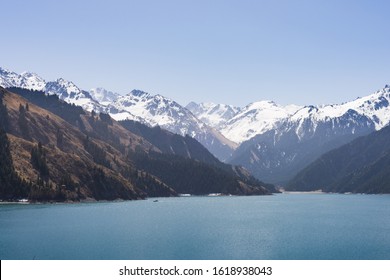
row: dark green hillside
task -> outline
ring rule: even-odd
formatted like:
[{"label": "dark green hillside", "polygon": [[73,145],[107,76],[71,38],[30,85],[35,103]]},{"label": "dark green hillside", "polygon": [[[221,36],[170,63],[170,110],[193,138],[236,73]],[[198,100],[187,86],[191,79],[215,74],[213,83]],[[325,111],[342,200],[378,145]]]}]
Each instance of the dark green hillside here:
[{"label": "dark green hillside", "polygon": [[325,191],[340,192],[379,193],[390,193],[390,163],[389,159],[390,153],[390,127],[389,126],[367,136],[361,137],[339,148],[326,153],[296,175],[294,179],[290,181],[286,189],[302,191],[321,189]]},{"label": "dark green hillside", "polygon": [[380,193],[390,193],[390,153],[387,154],[375,161],[375,162],[357,170],[349,174],[340,180],[330,186],[330,191],[339,192],[344,192],[367,193],[371,194]]},{"label": "dark green hillside", "polygon": [[226,171],[214,166],[207,165],[202,162],[193,160],[179,156],[170,154],[164,154],[152,152],[148,154],[143,152],[136,152],[129,155],[137,167],[155,175],[160,178],[179,193],[185,193],[199,195],[203,195],[211,193],[218,193],[238,195],[260,195],[269,193],[265,185],[260,182],[253,179],[253,181],[244,181],[238,176],[231,172]]},{"label": "dark green hillside", "polygon": [[150,127],[138,122],[131,120],[119,121],[121,125],[130,131],[146,139],[164,153],[168,154],[172,154],[201,161],[209,164],[218,166],[222,167],[224,165],[215,157],[203,146],[196,140],[188,136],[183,137],[183,136],[162,129],[158,126],[154,127]]},{"label": "dark green hillside", "polygon": [[[183,136],[169,132],[159,127],[150,127],[135,121],[126,120],[119,123],[132,132],[144,138],[157,147],[163,152],[164,156],[158,156],[158,154],[148,155],[142,156],[135,161],[144,170],[145,164],[149,159],[153,164],[152,168],[149,164],[147,170],[161,178],[170,178],[169,182],[178,186],[174,189],[180,188],[184,185],[193,185],[187,189],[187,193],[191,193],[190,189],[199,189],[204,188],[203,194],[207,188],[219,189],[221,191],[208,191],[211,192],[218,192],[235,194],[244,193],[251,193],[250,189],[241,190],[234,188],[237,180],[246,184],[265,187],[269,192],[277,192],[274,185],[270,184],[266,184],[256,179],[241,167],[235,167],[221,162],[215,157],[202,145],[196,140],[188,136]],[[199,182],[199,180],[213,179],[215,174],[220,180],[207,185],[203,182]],[[186,174],[186,168],[190,169],[194,174],[195,181],[189,183],[187,179],[190,174]],[[179,184],[177,180],[172,179],[182,175],[184,182]],[[201,169],[205,169],[204,174],[213,174],[213,176],[202,175]],[[225,183],[232,184],[230,187],[222,185]],[[166,168],[165,172],[160,172],[162,168]],[[227,182],[226,177],[233,181]],[[194,169],[198,171],[196,175]],[[175,174],[174,176],[170,177],[171,174]],[[196,186],[197,182],[201,185]],[[142,157],[142,163],[139,161]]]}]

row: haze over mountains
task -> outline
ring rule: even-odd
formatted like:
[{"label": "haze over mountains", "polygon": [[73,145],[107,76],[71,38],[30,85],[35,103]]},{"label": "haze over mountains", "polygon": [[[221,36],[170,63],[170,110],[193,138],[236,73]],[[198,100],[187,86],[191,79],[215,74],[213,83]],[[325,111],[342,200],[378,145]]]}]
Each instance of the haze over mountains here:
[{"label": "haze over mountains", "polygon": [[381,129],[390,123],[390,87],[386,86],[370,95],[340,104],[316,106],[280,105],[272,101],[256,101],[242,108],[224,104],[202,103],[198,104],[193,102],[184,107],[173,100],[160,95],[155,95],[139,90],[133,90],[126,95],[122,95],[100,88],[87,91],[81,90],[71,82],[61,79],[51,82],[46,82],[36,74],[26,73],[18,74],[0,68],[0,85],[4,87],[15,87],[45,91],[48,95],[55,94],[68,103],[79,105],[86,110],[110,114],[112,118],[119,121],[126,120],[138,121],[151,127],[158,126],[183,136],[188,135],[196,139],[218,158],[225,162],[243,166],[256,177],[264,181],[284,185],[300,171],[322,155],[355,139]]}]

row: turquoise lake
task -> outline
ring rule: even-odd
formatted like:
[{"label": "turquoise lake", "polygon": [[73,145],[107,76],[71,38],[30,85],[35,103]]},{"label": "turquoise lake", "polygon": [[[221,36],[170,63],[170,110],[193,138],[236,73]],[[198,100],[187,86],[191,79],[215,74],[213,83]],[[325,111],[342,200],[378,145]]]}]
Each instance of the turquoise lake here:
[{"label": "turquoise lake", "polygon": [[280,194],[269,196],[237,197],[191,197],[163,198],[139,201],[64,204],[0,204],[0,259],[69,259],[73,260],[86,259],[179,259],[183,260],[192,259],[210,260],[215,259],[351,259],[390,259],[390,195],[295,194]]}]

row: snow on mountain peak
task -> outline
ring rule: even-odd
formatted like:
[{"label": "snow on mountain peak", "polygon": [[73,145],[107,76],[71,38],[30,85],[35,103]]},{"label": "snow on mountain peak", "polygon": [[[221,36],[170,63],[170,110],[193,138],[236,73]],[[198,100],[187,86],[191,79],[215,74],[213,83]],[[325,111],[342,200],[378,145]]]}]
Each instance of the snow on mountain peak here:
[{"label": "snow on mountain peak", "polygon": [[128,119],[140,121],[150,126],[159,126],[172,132],[182,135],[188,135],[196,139],[216,155],[222,158],[226,158],[232,151],[232,149],[235,144],[224,137],[216,130],[208,126],[194,116],[190,111],[174,101],[159,94],[155,95],[138,90],[134,90],[125,96],[121,96],[108,106],[110,115],[117,120],[121,120]]},{"label": "snow on mountain peak", "polygon": [[131,95],[139,97],[146,96],[150,96],[150,94],[144,91],[136,89],[134,89],[127,95]]},{"label": "snow on mountain peak", "polygon": [[352,101],[339,104],[325,105],[320,107],[312,106],[306,106],[297,111],[290,119],[292,122],[304,119],[310,119],[314,122],[323,122],[330,119],[338,118],[348,113],[348,111],[352,110],[363,116],[365,116],[374,121],[377,130],[382,128],[390,123],[390,88],[385,86],[383,89],[379,90],[372,94],[364,97],[360,97]]},{"label": "snow on mountain peak", "polygon": [[312,133],[314,133],[320,123],[332,122],[342,119],[351,121],[356,120],[361,116],[361,119],[367,120],[367,118],[374,123],[377,130],[382,128],[390,123],[390,86],[386,85],[385,87],[368,96],[358,98],[352,101],[339,104],[335,104],[316,106],[299,106],[293,105],[281,106],[272,101],[262,101],[254,102],[246,106],[222,127],[220,131],[223,135],[229,139],[239,143],[248,140],[256,135],[261,134],[273,129],[283,129],[279,127],[287,122],[290,128],[295,128],[297,136],[301,137],[306,127],[310,127]]},{"label": "snow on mountain peak", "polygon": [[57,94],[62,99],[70,98],[71,99],[75,97],[77,95],[82,95],[82,91],[73,83],[74,82],[68,81],[62,78],[58,78],[57,80],[52,82],[48,82],[46,85],[46,93],[50,95]]},{"label": "snow on mountain peak", "polygon": [[33,90],[44,90],[45,84],[46,84],[44,80],[40,77],[37,74],[28,72],[24,72],[20,75],[4,68],[0,68],[0,85],[4,87],[18,87]]},{"label": "snow on mountain peak", "polygon": [[[352,101],[339,104],[315,106],[279,105],[269,100],[254,102],[243,108],[208,102],[198,104],[194,102],[189,103],[185,108],[174,101],[161,95],[154,95],[141,90],[134,89],[125,96],[100,88],[92,89],[88,92],[82,90],[73,83],[62,78],[47,83],[35,73],[27,72],[19,74],[0,67],[0,87],[19,87],[34,90],[43,90],[48,94],[55,94],[67,102],[82,106],[86,111],[109,112],[116,120],[130,119],[141,121],[151,126],[159,125],[173,132],[194,137],[207,146],[207,133],[212,134],[211,127],[222,133],[227,139],[239,143],[248,140],[253,137],[273,129],[283,130],[283,126],[287,121],[290,131],[296,130],[298,137],[309,127],[313,133],[320,123],[342,120],[346,122],[358,122],[368,120],[375,129],[380,129],[390,123],[390,85],[386,85],[381,89],[370,95],[358,98]],[[222,139],[222,135],[218,136]]]},{"label": "snow on mountain peak", "polygon": [[190,110],[196,117],[208,125],[217,129],[217,130],[221,129],[224,124],[229,120],[235,116],[240,110],[240,108],[229,105],[212,103],[213,102],[206,102],[198,104],[194,102],[190,102],[186,107],[186,109]]},{"label": "snow on mountain peak", "polygon": [[46,83],[45,92],[49,95],[58,95],[60,99],[64,100],[68,103],[77,105],[83,107],[86,111],[91,111],[101,112],[106,111],[106,107],[93,99],[89,92],[82,90],[78,87],[71,81],[66,80],[62,78],[58,78],[57,80]]},{"label": "snow on mountain peak", "polygon": [[130,93],[124,96],[120,96],[113,102],[109,106],[113,119],[121,120],[125,114],[120,114],[118,113],[128,112],[136,116],[144,118],[146,123],[153,126],[156,125],[163,125],[172,124],[179,121],[176,119],[186,114],[181,106],[171,99],[159,95],[155,95],[139,90],[132,90]]},{"label": "snow on mountain peak", "polygon": [[0,68],[0,86],[4,87],[5,88],[10,87],[14,87],[20,85],[21,81],[21,76],[16,73],[4,68]]},{"label": "snow on mountain peak", "polygon": [[222,127],[221,132],[227,138],[238,143],[248,140],[258,134],[260,134],[276,127],[279,122],[289,117],[303,107],[301,106],[293,105],[281,106],[272,101],[258,101],[250,104],[245,107]]},{"label": "snow on mountain peak", "polygon": [[21,74],[23,81],[24,84],[22,86],[29,89],[43,91],[45,88],[46,83],[45,80],[38,75],[34,73],[28,72],[23,72]]},{"label": "snow on mountain peak", "polygon": [[105,89],[100,87],[96,88],[94,88],[89,91],[93,99],[100,103],[100,104],[107,105],[111,103],[117,99],[120,95],[119,94]]}]

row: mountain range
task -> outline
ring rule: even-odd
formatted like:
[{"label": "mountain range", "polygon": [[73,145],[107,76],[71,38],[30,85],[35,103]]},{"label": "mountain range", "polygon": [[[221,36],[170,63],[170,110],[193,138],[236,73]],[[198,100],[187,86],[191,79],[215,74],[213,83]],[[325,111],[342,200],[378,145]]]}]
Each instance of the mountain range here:
[{"label": "mountain range", "polygon": [[154,95],[138,90],[133,90],[125,96],[100,88],[92,89],[90,91],[82,90],[70,81],[60,78],[54,81],[46,82],[38,75],[26,72],[20,74],[4,69],[0,68],[0,86],[7,88],[21,88],[35,90],[41,90],[50,95],[55,94],[68,103],[77,105],[88,111],[108,113],[116,120],[123,120],[128,119],[142,122],[150,126],[154,126],[158,125],[172,132],[177,133],[183,136],[188,135],[196,139],[221,160],[225,160],[230,156],[237,145],[225,137],[217,130],[207,125],[195,117],[191,112],[174,101],[160,95]]},{"label": "mountain range", "polygon": [[81,107],[64,102],[58,95],[49,95],[44,92],[18,88],[11,88],[13,92],[0,88],[0,152],[2,160],[0,164],[0,199],[10,200],[24,198],[34,201],[75,201],[89,199],[104,200],[121,199],[137,199],[158,196],[173,196],[183,193],[201,195],[212,193],[239,195],[268,194],[276,189],[271,185],[265,184],[252,177],[245,169],[222,163],[197,141],[189,137],[185,137],[163,130],[158,127],[151,128],[138,122],[136,130],[128,123],[120,123],[111,118],[108,114],[84,111]]},{"label": "mountain range", "polygon": [[307,106],[303,107],[290,116],[279,120],[274,127],[242,143],[229,160],[228,163],[243,165],[256,176],[270,182],[284,184],[289,180],[299,171],[324,153],[347,143],[360,136],[366,135],[387,125],[390,120],[390,88],[386,85],[384,88],[368,96],[338,105],[314,106]]},{"label": "mountain range", "polygon": [[226,138],[217,130],[204,123],[194,116],[191,112],[174,101],[160,95],[155,95],[139,90],[133,90],[128,94],[120,97],[108,105],[108,112],[115,120],[136,120],[151,126],[159,126],[165,129],[183,136],[188,135],[194,138],[204,145],[211,152],[221,160],[225,160],[233,151],[236,146],[236,144]]},{"label": "mountain range", "polygon": [[60,79],[47,83],[37,75],[25,72],[19,75],[8,70],[0,69],[0,85],[4,87],[14,87],[43,90],[48,94],[55,94],[67,102],[82,106],[87,111],[108,114],[117,121],[129,120],[136,121],[151,127],[160,127],[183,136],[187,135],[196,139],[220,160],[233,165],[241,165],[259,179],[284,186],[300,171],[322,155],[355,139],[381,129],[390,123],[390,87],[386,86],[370,95],[340,104],[324,105],[319,106],[279,105],[272,101],[256,101],[242,108],[223,104],[189,102],[185,107],[170,99],[160,95],[155,95],[139,90],[133,90],[126,95],[122,95],[100,88],[87,91],[80,89],[71,82]]}]

